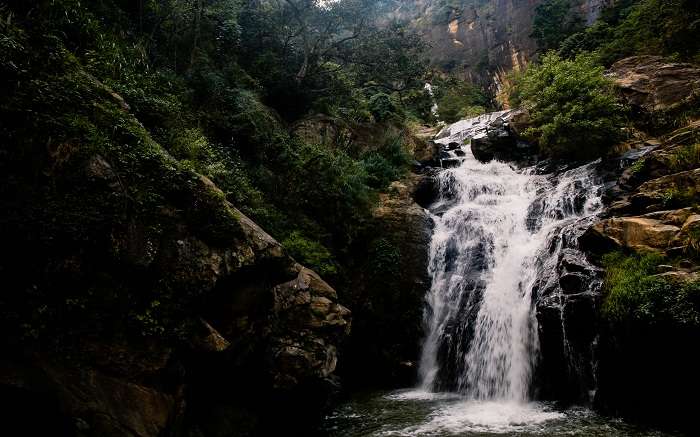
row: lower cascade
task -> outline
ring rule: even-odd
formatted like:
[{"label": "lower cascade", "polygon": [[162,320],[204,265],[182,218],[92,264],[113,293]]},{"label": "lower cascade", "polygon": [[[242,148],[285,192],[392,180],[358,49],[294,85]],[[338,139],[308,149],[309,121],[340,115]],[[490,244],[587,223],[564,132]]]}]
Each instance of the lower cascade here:
[{"label": "lower cascade", "polygon": [[502,135],[512,113],[503,111],[461,121],[443,129],[436,141],[442,145],[442,170],[436,174],[437,200],[428,208],[435,225],[429,249],[429,271],[432,281],[424,313],[425,337],[418,369],[419,387],[385,393],[364,395],[351,400],[326,417],[323,429],[331,436],[464,436],[508,435],[660,437],[674,436],[599,415],[586,406],[564,406],[539,399],[562,399],[551,394],[542,397],[545,385],[579,392],[573,399],[585,400],[595,388],[595,336],[580,336],[565,314],[575,305],[577,312],[597,298],[601,284],[600,270],[587,262],[576,241],[603,211],[602,195],[604,188],[597,161],[574,168],[548,168],[542,165],[518,168],[496,160],[484,163],[473,157],[470,140],[485,141]]},{"label": "lower cascade", "polygon": [[593,165],[584,166],[555,176],[538,174],[535,167],[518,170],[505,163],[494,161],[484,164],[476,160],[469,151],[454,146],[481,134],[493,120],[507,118],[508,112],[499,112],[463,121],[448,128],[448,136],[437,141],[453,149],[450,153],[462,156],[460,165],[438,173],[439,198],[431,208],[435,225],[430,251],[431,290],[428,296],[425,323],[427,333],[420,365],[421,387],[427,391],[456,391],[472,399],[525,401],[529,398],[533,370],[539,347],[533,289],[546,271],[554,267],[569,235],[577,224],[601,212],[601,186],[595,177]]}]

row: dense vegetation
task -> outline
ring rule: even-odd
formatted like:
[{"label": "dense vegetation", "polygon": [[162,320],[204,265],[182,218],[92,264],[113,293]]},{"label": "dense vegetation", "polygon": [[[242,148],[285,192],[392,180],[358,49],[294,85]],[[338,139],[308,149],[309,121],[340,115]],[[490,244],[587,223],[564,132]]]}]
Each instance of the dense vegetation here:
[{"label": "dense vegetation", "polygon": [[[514,74],[509,92],[511,104],[524,106],[529,109],[532,123],[526,134],[533,141],[538,142],[543,155],[561,158],[590,158],[605,155],[621,138],[626,112],[616,101],[615,89],[604,76],[605,67],[626,56],[644,54],[659,55],[678,60],[698,61],[700,54],[700,46],[695,35],[700,22],[700,7],[696,1],[630,0],[616,2],[603,10],[600,18],[591,26],[584,28],[576,10],[577,2],[565,0],[547,0],[536,9],[533,34],[541,50],[540,61],[519,74]],[[684,115],[674,114],[655,115],[659,120],[653,120],[654,127],[662,128],[675,125],[675,119]]]},{"label": "dense vegetation", "polygon": [[614,321],[635,320],[655,324],[667,323],[700,327],[700,282],[682,282],[675,283],[668,279],[658,276],[658,266],[668,261],[658,254],[627,255],[614,251],[603,258],[603,264],[606,269],[605,288],[606,294],[603,310],[607,318]]},{"label": "dense vegetation", "polygon": [[581,159],[600,156],[620,140],[623,121],[621,105],[617,101],[611,81],[603,76],[604,68],[595,64],[591,56],[583,54],[572,60],[563,59],[551,51],[543,57],[540,63],[528,69],[516,79],[515,88],[511,97],[514,104],[522,104],[530,112],[531,124],[524,134],[539,145],[542,153],[550,157]]},{"label": "dense vegetation", "polygon": [[[371,19],[375,2],[358,0],[322,4],[307,0],[277,2],[226,0],[97,1],[49,0],[35,3],[14,0],[0,7],[1,134],[5,141],[0,159],[3,204],[8,208],[0,224],[7,249],[1,263],[23,284],[45,260],[105,239],[106,222],[125,217],[125,211],[154,211],[171,201],[197,185],[197,172],[213,180],[227,199],[284,244],[291,254],[335,284],[347,284],[348,268],[374,262],[364,256],[375,237],[371,214],[378,193],[409,169],[410,124],[430,116],[430,102],[420,81],[425,69],[422,42],[398,23],[380,26]],[[190,302],[174,290],[133,299],[112,288],[109,300],[100,290],[65,290],[65,295],[48,297],[41,283],[31,290],[6,287],[0,300],[5,315],[22,305],[28,313],[5,318],[21,336],[40,337],[70,318],[90,330],[117,299],[127,324],[145,335],[176,335],[178,314]],[[123,199],[103,198],[100,190],[77,180],[80,169],[69,166],[96,155],[103,156],[129,194]],[[201,217],[199,206],[182,206],[213,240],[226,233],[215,227],[226,226],[227,217]],[[144,220],[146,231],[158,235],[164,219],[160,216]],[[24,250],[38,247],[26,240],[33,234],[45,252],[32,256]],[[56,174],[42,174],[47,148]],[[174,199],[161,198],[162,190],[171,190]],[[59,185],[52,181],[74,173]],[[77,196],[68,187],[83,189]],[[328,140],[321,130],[334,132]]]},{"label": "dense vegetation", "polygon": [[580,14],[575,8],[576,4],[576,0],[546,0],[535,8],[535,16],[533,22],[533,30],[531,35],[537,43],[538,47],[541,51],[545,51],[558,48],[562,41],[574,33],[583,30],[584,26],[584,21]]},{"label": "dense vegetation", "polygon": [[562,56],[572,57],[583,51],[592,52],[599,63],[607,66],[626,56],[641,54],[663,55],[674,59],[695,62],[700,61],[700,42],[697,37],[697,33],[700,29],[700,4],[692,0],[625,0],[616,2],[604,10],[599,20],[591,26],[567,37],[557,48]]},{"label": "dense vegetation", "polygon": [[462,119],[476,116],[485,113],[490,106],[490,100],[483,90],[471,83],[450,77],[448,78],[436,78],[431,81],[439,111],[440,120],[449,123],[453,123]]}]

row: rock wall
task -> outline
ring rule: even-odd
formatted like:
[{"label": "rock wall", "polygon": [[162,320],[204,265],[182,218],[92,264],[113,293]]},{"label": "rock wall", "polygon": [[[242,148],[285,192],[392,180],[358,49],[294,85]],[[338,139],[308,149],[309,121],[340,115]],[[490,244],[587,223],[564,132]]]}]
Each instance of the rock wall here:
[{"label": "rock wall", "polygon": [[0,360],[0,403],[3,409],[3,432],[9,435],[148,436],[177,435],[247,435],[273,432],[281,427],[294,435],[313,421],[336,386],[337,350],[350,331],[350,311],[339,303],[336,292],[315,273],[293,261],[281,245],[227,201],[225,195],[210,180],[181,165],[156,143],[120,99],[103,92],[100,83],[84,82],[96,110],[95,130],[116,141],[103,150],[89,139],[78,138],[69,143],[39,145],[28,164],[23,155],[3,153],[0,200],[5,209],[0,221],[0,233],[6,249],[0,256],[3,290],[0,300],[3,354]]},{"label": "rock wall", "polygon": [[[394,3],[389,17],[401,20],[409,20],[430,45],[430,61],[439,69],[470,81],[495,88],[503,81],[508,72],[524,68],[536,55],[537,45],[531,37],[535,9],[544,0],[469,0],[450,2],[443,0],[409,0]],[[581,0],[576,8],[588,24],[592,24],[597,18],[601,10],[611,0]]]},{"label": "rock wall", "polygon": [[[644,56],[624,59],[614,64],[609,73],[618,86],[621,99],[633,109],[635,125],[662,134],[654,136],[639,131],[619,148],[622,153],[618,159],[609,158],[603,162],[603,175],[609,180],[605,201],[608,206],[605,214],[578,238],[579,245],[595,263],[604,254],[615,251],[630,254],[655,254],[663,256],[664,262],[656,267],[655,277],[678,290],[699,279],[697,250],[700,215],[697,207],[700,197],[700,164],[696,158],[700,141],[700,120],[679,115],[697,106],[699,69],[696,65],[669,62],[657,57]],[[578,332],[590,338],[573,346],[574,353],[590,357],[595,385],[595,405],[605,412],[630,416],[640,421],[662,423],[668,426],[693,429],[695,413],[685,400],[700,389],[700,380],[697,376],[698,360],[687,345],[696,343],[700,335],[696,324],[675,320],[656,313],[639,318],[634,313],[621,320],[607,318],[594,306],[595,311],[578,311],[571,314],[571,320],[580,322]],[[670,302],[679,296],[668,295],[663,298]],[[698,298],[689,297],[696,307]]]}]

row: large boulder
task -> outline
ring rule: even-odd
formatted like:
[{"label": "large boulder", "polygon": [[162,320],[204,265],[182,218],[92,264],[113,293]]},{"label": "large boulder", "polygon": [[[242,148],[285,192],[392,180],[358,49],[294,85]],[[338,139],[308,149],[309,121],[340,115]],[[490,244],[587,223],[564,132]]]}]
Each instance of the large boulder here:
[{"label": "large boulder", "polygon": [[[121,141],[107,150],[95,150],[95,144],[57,144],[47,148],[30,173],[17,168],[3,175],[2,203],[8,206],[0,231],[8,250],[0,258],[6,296],[18,297],[0,301],[3,312],[3,370],[0,380],[0,404],[14,404],[12,425],[26,423],[23,435],[45,435],[32,432],[35,418],[50,417],[61,435],[101,436],[222,435],[243,435],[221,431],[259,424],[250,433],[270,432],[281,424],[266,419],[293,416],[298,426],[318,414],[337,384],[334,374],[340,345],[350,330],[350,311],[339,303],[337,293],[315,273],[296,263],[278,242],[227,201],[225,194],[210,180],[177,163],[128,113],[118,112],[119,123],[109,127]],[[42,178],[29,177],[35,170]]]},{"label": "large boulder", "polygon": [[625,248],[637,250],[652,250],[663,251],[671,247],[672,243],[681,230],[676,226],[665,224],[659,220],[640,217],[622,217],[604,220],[595,224],[582,237],[583,246],[588,249],[600,252],[614,248]]},{"label": "large boulder", "polygon": [[[497,118],[490,122],[484,131],[480,132],[471,139],[471,150],[475,158],[482,162],[488,162],[495,159],[501,161],[517,161],[532,155],[535,153],[535,149],[529,144],[518,140],[518,134],[511,124],[510,119],[513,117],[520,120],[521,111],[514,111]],[[523,129],[522,124],[519,129]]]},{"label": "large boulder", "polygon": [[655,56],[636,56],[623,59],[613,64],[610,73],[625,100],[631,105],[646,113],[664,112],[686,106],[697,100],[700,95],[700,67],[691,64],[670,62],[661,57]]}]

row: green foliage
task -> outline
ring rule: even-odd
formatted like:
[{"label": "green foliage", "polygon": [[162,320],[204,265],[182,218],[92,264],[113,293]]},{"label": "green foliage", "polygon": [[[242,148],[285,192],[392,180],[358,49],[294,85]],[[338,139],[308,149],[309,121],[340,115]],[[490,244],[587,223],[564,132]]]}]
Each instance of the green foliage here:
[{"label": "green foliage", "polygon": [[435,96],[439,109],[439,118],[447,123],[452,123],[461,119],[483,114],[489,106],[489,99],[480,88],[468,82],[462,81],[455,78],[451,78],[444,80],[437,80],[433,82]]},{"label": "green foliage", "polygon": [[281,242],[290,255],[300,262],[323,276],[331,276],[337,273],[337,266],[329,250],[319,242],[308,238],[298,231],[294,231]]},{"label": "green foliage", "polygon": [[572,34],[577,32],[583,29],[584,25],[583,19],[576,10],[577,4],[571,0],[546,0],[536,7],[533,23],[533,31],[531,35],[536,41],[539,49],[543,52],[559,47],[560,43]]},{"label": "green foliage", "polygon": [[397,115],[397,108],[391,100],[390,96],[384,93],[379,93],[372,96],[369,101],[369,108],[370,112],[376,121],[385,121]]},{"label": "green foliage", "polygon": [[409,166],[411,161],[410,155],[405,151],[401,137],[391,139],[382,147],[378,150],[367,153],[363,158],[362,162],[368,177],[367,183],[370,187],[381,190],[386,188],[390,183],[403,177]]},{"label": "green foliage", "polygon": [[635,255],[628,256],[618,252],[613,252],[603,257],[603,264],[606,269],[605,286],[606,294],[602,309],[604,316],[613,321],[640,320],[651,323],[670,323],[683,325],[700,326],[700,282],[696,281],[677,283],[655,275],[657,266],[663,262],[664,258],[657,254]]},{"label": "green foliage", "polygon": [[563,59],[551,51],[543,57],[540,64],[531,66],[520,76],[516,78],[510,99],[513,104],[522,104],[529,110],[532,123],[526,134],[530,139],[538,142],[543,153],[549,156],[579,159],[596,157],[605,154],[621,137],[620,127],[623,123],[623,111],[614,94],[611,81],[603,76],[604,69],[596,64],[590,55],[580,55],[572,60]]},{"label": "green foliage", "polygon": [[641,173],[644,169],[646,164],[646,162],[645,158],[641,158],[636,161],[630,166],[630,170],[633,174],[637,174]]},{"label": "green foliage", "polygon": [[[372,154],[360,154],[354,145],[314,145],[291,137],[288,127],[298,118],[317,111],[367,124],[369,129],[383,129],[371,117],[402,129],[406,103],[424,92],[421,78],[425,65],[417,38],[401,26],[379,27],[362,19],[374,2],[346,1],[328,8],[311,7],[299,18],[287,3],[245,2],[234,0],[150,0],[145,2],[53,0],[42,2],[10,2],[0,7],[0,114],[0,132],[5,140],[0,156],[0,197],[8,212],[0,218],[0,235],[8,248],[0,266],[15,266],[0,299],[1,312],[13,315],[1,324],[35,338],[50,336],[52,331],[130,334],[172,339],[182,333],[205,286],[187,274],[162,280],[143,262],[183,226],[210,246],[230,246],[239,235],[239,216],[228,200],[277,238],[302,262],[340,282],[354,258],[365,260],[369,221],[378,191],[405,173],[410,161],[400,140],[383,144],[384,135],[372,140]],[[315,53],[302,43],[304,36],[316,40]],[[224,193],[211,188],[199,175],[210,178]],[[87,167],[100,174],[85,177]],[[47,265],[65,259],[66,265]]]},{"label": "green foliage", "polygon": [[401,258],[400,252],[396,246],[386,239],[381,238],[372,242],[369,249],[368,260],[368,272],[372,280],[387,281],[391,280],[395,275],[399,274],[399,269]]},{"label": "green foliage", "polygon": [[679,172],[697,168],[700,164],[700,143],[690,144],[681,147],[674,151],[670,158],[669,167],[673,172]]},{"label": "green foliage", "polygon": [[667,189],[662,192],[662,202],[665,208],[678,208],[685,207],[692,204],[697,197],[697,193],[693,187],[690,187],[682,189],[674,186]]},{"label": "green foliage", "polygon": [[566,57],[573,57],[584,51],[594,52],[598,62],[608,65],[623,57],[638,54],[647,54],[660,55],[685,60],[698,61],[700,54],[700,42],[696,36],[700,27],[700,4],[693,0],[625,0],[617,2],[605,10],[601,18],[592,26],[567,38],[561,45],[559,53]]}]

